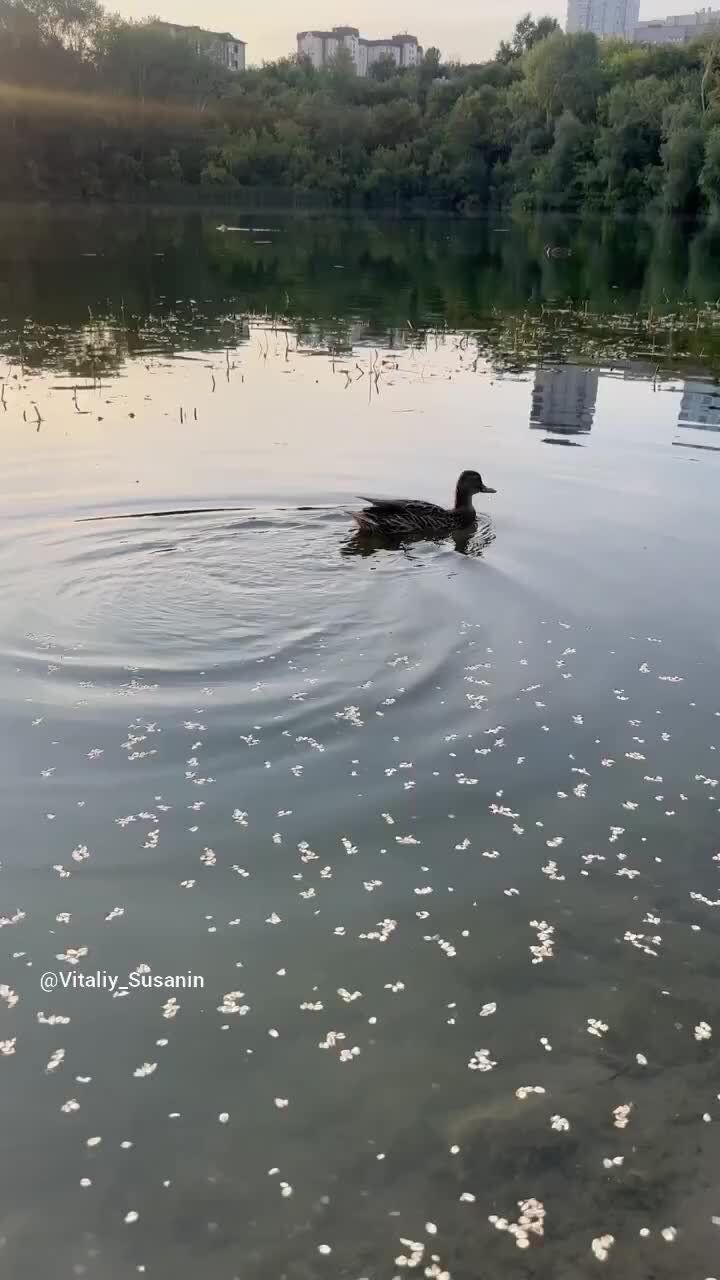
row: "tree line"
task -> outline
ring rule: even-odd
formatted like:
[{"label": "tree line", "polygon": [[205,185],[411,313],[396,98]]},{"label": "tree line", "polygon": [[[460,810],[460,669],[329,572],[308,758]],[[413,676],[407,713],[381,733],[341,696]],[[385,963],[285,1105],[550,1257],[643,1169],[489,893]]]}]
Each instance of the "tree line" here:
[{"label": "tree line", "polygon": [[561,32],[553,18],[523,18],[489,63],[468,65],[443,62],[437,49],[428,50],[419,67],[399,71],[390,60],[375,65],[367,78],[358,78],[344,56],[318,71],[308,61],[287,58],[234,75],[155,21],[127,22],[105,12],[96,0],[0,0],[0,199],[119,199],[170,194],[240,198],[255,191],[286,192],[294,201],[405,208],[419,204],[467,212],[493,208],[631,211],[653,209],[689,214],[720,206],[720,43],[707,37],[686,45],[652,47]]}]

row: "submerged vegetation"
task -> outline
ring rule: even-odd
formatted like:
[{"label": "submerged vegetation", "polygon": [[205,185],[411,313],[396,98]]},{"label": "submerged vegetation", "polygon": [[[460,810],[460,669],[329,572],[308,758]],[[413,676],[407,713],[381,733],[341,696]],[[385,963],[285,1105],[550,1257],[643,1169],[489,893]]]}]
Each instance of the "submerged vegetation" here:
[{"label": "submerged vegetation", "polygon": [[0,197],[111,198],[178,192],[232,196],[253,190],[283,192],[297,202],[406,206],[418,203],[470,212],[490,207],[632,211],[649,207],[690,214],[720,205],[720,47],[708,37],[680,47],[647,48],[617,40],[598,41],[592,34],[564,35],[552,19],[523,19],[490,63],[475,65],[444,64],[437,49],[428,49],[421,66],[398,73],[391,63],[379,62],[368,79],[358,79],[342,60],[320,71],[294,57],[231,75],[153,21],[128,23],[105,13],[95,0],[0,0]]}]

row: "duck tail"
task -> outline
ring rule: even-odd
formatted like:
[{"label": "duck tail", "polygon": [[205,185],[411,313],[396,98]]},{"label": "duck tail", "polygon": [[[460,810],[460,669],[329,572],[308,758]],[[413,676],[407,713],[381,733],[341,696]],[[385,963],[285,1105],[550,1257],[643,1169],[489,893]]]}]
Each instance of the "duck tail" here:
[{"label": "duck tail", "polygon": [[357,526],[359,532],[368,534],[376,531],[376,526],[370,513],[366,511],[352,512],[351,516]]}]

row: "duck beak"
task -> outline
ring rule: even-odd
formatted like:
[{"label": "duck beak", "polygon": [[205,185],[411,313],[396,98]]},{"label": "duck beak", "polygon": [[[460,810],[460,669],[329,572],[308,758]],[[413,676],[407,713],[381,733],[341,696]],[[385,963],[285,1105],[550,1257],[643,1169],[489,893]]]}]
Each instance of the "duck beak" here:
[{"label": "duck beak", "polygon": [[496,489],[483,485],[481,492],[485,494],[494,494],[498,491]]}]

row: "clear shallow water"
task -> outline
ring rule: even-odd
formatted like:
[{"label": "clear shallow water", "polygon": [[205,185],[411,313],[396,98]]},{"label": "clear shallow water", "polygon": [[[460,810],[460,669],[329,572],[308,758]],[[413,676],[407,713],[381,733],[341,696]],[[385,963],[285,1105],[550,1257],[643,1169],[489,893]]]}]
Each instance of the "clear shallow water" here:
[{"label": "clear shallow water", "polygon": [[[29,224],[24,277],[33,306],[21,327],[8,304],[3,352],[0,678],[4,703],[0,1099],[5,1150],[0,1236],[8,1276],[371,1277],[449,1271],[453,1277],[586,1277],[602,1269],[591,1242],[611,1233],[608,1270],[627,1277],[712,1276],[718,1260],[717,1126],[718,744],[717,465],[714,443],[712,360],[693,351],[656,358],[617,352],[569,366],[524,347],[508,360],[510,305],[522,305],[526,271],[492,332],[480,304],[497,272],[490,245],[466,251],[462,303],[468,327],[452,328],[429,246],[408,227],[406,252],[427,300],[401,325],[367,264],[389,251],[379,229],[355,229],[352,277],[330,295],[347,229],[328,239],[290,223],[276,230],[248,312],[245,248],[205,313],[194,286],[213,277],[214,223],[125,222],[118,216],[92,225],[114,261],[93,260],[89,330],[79,318],[67,263],[82,267],[77,227],[58,227],[52,317],[44,287],[53,231]],[[365,556],[343,555],[357,490],[447,499],[460,468],[475,465],[494,487],[495,544],[462,556],[449,543]],[[40,990],[41,973],[135,975],[145,965],[154,975],[201,974],[203,989]],[[175,244],[172,309],[141,297],[137,244],[165,254]],[[489,1216],[516,1221],[529,1198],[543,1204],[545,1229],[523,1250]],[[289,264],[306,283],[302,317],[278,313]],[[555,291],[581,277],[589,236],[569,262],[551,263]],[[117,353],[100,369],[98,297],[107,300],[104,350]],[[542,277],[547,233],[537,228],[535,266]],[[564,324],[580,342],[579,294]],[[403,232],[391,232],[396,271]]]}]

